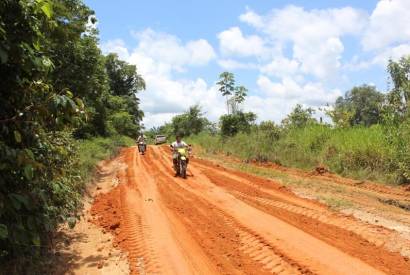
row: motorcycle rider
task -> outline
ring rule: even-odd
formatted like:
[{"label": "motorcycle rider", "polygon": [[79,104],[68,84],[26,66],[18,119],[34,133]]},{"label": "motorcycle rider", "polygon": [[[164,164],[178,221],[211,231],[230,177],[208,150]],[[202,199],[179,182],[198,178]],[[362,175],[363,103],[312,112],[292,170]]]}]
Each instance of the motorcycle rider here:
[{"label": "motorcycle rider", "polygon": [[[172,150],[172,155],[174,168],[177,167],[178,163],[177,164],[178,159],[178,155],[177,150],[180,148],[186,148],[190,151],[191,150],[190,146],[183,141],[181,137],[182,135],[178,133],[176,135],[176,141],[173,142],[170,146]],[[179,175],[179,171],[177,171],[175,175],[175,177]],[[187,165],[189,161],[189,160],[187,157]]]},{"label": "motorcycle rider", "polygon": [[137,139],[137,144],[139,152],[142,153],[141,146],[141,145],[145,147],[144,149],[146,149],[146,141],[145,143],[146,136],[142,133],[141,132]]}]

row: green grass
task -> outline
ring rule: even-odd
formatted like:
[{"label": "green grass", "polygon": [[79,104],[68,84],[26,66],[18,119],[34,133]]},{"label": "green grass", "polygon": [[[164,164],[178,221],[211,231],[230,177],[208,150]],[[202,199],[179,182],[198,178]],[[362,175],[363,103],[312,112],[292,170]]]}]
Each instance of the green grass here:
[{"label": "green grass", "polygon": [[352,202],[341,198],[337,198],[325,196],[320,196],[318,199],[324,203],[332,209],[337,210],[352,208],[354,205]]},{"label": "green grass", "polygon": [[223,138],[217,135],[211,135],[203,133],[189,138],[189,142],[200,145],[207,154],[220,154],[231,155],[244,160],[270,161],[284,166],[300,168],[306,170],[311,170],[320,164],[328,167],[331,171],[340,175],[362,180],[370,180],[393,184],[399,181],[401,172],[397,169],[398,163],[396,157],[398,153],[393,144],[386,135],[386,131],[380,126],[376,125],[369,128],[362,127],[342,128],[334,128],[324,125],[313,125],[303,128],[293,128],[282,131],[278,140],[271,138],[268,133],[254,128],[250,133],[240,133],[233,137]]},{"label": "green grass", "polygon": [[[352,208],[357,207],[356,203],[349,196],[356,196],[358,197],[369,196],[369,194],[358,191],[353,191],[345,187],[338,184],[307,178],[300,178],[290,175],[285,172],[269,169],[254,166],[254,165],[243,163],[239,163],[221,160],[214,155],[206,154],[201,154],[202,157],[207,158],[223,166],[251,174],[271,179],[284,186],[288,187],[296,193],[301,192],[315,198],[332,209],[337,210]],[[371,199],[377,200],[377,197]]]},{"label": "green grass", "polygon": [[111,157],[117,153],[119,148],[131,146],[135,144],[134,140],[128,137],[124,136],[114,136],[106,138],[99,137],[83,140],[79,140],[78,143],[79,150],[78,151],[79,157],[78,166],[80,170],[80,174],[83,180],[85,181],[89,180],[92,176],[92,172],[99,161],[106,159]]}]

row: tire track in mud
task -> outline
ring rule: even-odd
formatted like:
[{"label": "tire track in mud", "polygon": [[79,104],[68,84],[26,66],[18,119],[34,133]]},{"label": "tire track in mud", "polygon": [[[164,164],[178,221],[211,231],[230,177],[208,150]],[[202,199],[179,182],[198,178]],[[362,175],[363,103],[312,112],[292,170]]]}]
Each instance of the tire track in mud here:
[{"label": "tire track in mud", "polygon": [[[269,243],[270,242],[266,240],[260,236],[256,233],[248,230],[240,226],[236,225],[235,231],[239,236],[241,243],[241,247],[239,248],[243,253],[247,255],[256,262],[260,263],[265,270],[272,274],[314,274],[313,272],[295,262]],[[234,226],[232,220],[228,220],[226,224]]]},{"label": "tire track in mud", "polygon": [[[386,228],[365,223],[343,214],[337,214],[326,207],[322,205],[318,206],[314,203],[310,204],[308,203],[298,204],[299,201],[291,198],[294,194],[289,195],[289,200],[284,200],[282,196],[278,196],[274,193],[270,192],[266,185],[266,181],[255,179],[251,182],[249,178],[243,178],[236,176],[232,176],[223,169],[220,170],[200,164],[199,166],[201,171],[216,184],[228,188],[232,194],[249,202],[253,202],[257,206],[261,204],[270,206],[276,209],[281,209],[295,214],[304,216],[322,223],[354,233],[358,236],[378,247],[383,246],[388,249],[408,257],[410,256],[410,241],[402,237],[398,233]],[[275,190],[283,191],[274,187]],[[289,217],[286,214],[282,217]]]},{"label": "tire track in mud", "polygon": [[[118,178],[120,183],[114,190],[107,194],[103,194],[102,197],[105,197],[106,205],[101,208],[98,203],[93,204],[94,212],[101,217],[99,218],[105,220],[105,228],[112,231],[115,235],[115,242],[119,245],[121,249],[127,252],[130,270],[130,274],[157,274],[161,273],[161,265],[157,256],[152,248],[152,237],[150,236],[151,228],[143,219],[141,208],[142,199],[142,195],[134,181],[136,176],[133,167],[135,163],[133,150],[131,148],[123,150],[123,158],[128,167],[123,171],[119,171]],[[115,210],[111,210],[118,213],[116,219],[109,218],[106,212],[110,207]]]},{"label": "tire track in mud", "polygon": [[144,205],[151,200],[144,198],[143,186],[136,181],[138,180],[142,182],[146,180],[145,175],[139,173],[137,174],[135,169],[137,165],[136,158],[136,149],[133,150],[129,150],[125,156],[127,165],[127,178],[123,180],[126,181],[128,189],[125,189],[122,193],[123,195],[121,200],[125,221],[128,248],[126,248],[129,253],[130,265],[132,274],[134,270],[138,274],[163,274],[166,269],[163,262],[159,257],[155,242],[155,237],[153,234],[153,225],[147,220]]},{"label": "tire track in mud", "polygon": [[202,254],[190,238],[189,234],[172,222],[162,202],[163,200],[157,190],[157,184],[155,180],[155,170],[149,175],[147,171],[148,165],[136,152],[135,148],[131,148],[124,151],[124,159],[128,167],[119,174],[120,185],[109,194],[101,195],[107,197],[104,207],[96,207],[96,213],[107,220],[107,205],[117,209],[120,214],[117,220],[109,220],[104,222],[105,228],[111,229],[115,227],[116,241],[123,250],[127,252],[131,274],[215,274],[211,264]]},{"label": "tire track in mud", "polygon": [[[224,168],[221,167],[222,173],[220,173],[211,167],[199,165],[200,171],[206,175],[212,182],[226,188],[229,186],[227,191],[246,202],[264,211],[280,218],[288,223],[292,224],[329,243],[335,245],[343,250],[356,257],[361,258],[367,262],[388,271],[388,269],[379,264],[386,258],[390,258],[395,270],[394,274],[406,274],[410,273],[410,265],[399,255],[377,248],[385,244],[388,248],[390,244],[395,244],[396,251],[400,251],[403,255],[409,255],[410,249],[410,242],[400,236],[395,232],[379,226],[375,226],[358,221],[351,217],[343,214],[337,214],[321,204],[296,197],[294,194],[272,182],[261,178],[254,178],[249,175],[244,179],[236,174],[226,173]],[[339,238],[334,238],[335,233],[347,237]],[[353,246],[349,245],[349,241],[360,245]],[[368,256],[368,249],[373,251],[372,256]],[[317,231],[319,223],[324,225],[320,226],[323,230]],[[286,194],[285,200],[283,194],[278,196],[278,192]],[[272,183],[267,191],[267,183]],[[191,162],[197,166],[197,160]],[[399,249],[397,244],[398,240],[400,242]],[[267,209],[266,205],[273,206]],[[265,207],[259,207],[263,203]],[[312,219],[318,221],[312,223]],[[244,191],[243,193],[236,190]],[[308,226],[310,223],[310,231]],[[271,192],[273,189],[275,193]]]},{"label": "tire track in mud", "polygon": [[[409,186],[400,188],[401,187],[395,187],[385,186],[374,182],[357,180],[346,178],[330,172],[321,173],[319,174],[315,171],[308,172],[300,169],[288,167],[281,166],[273,163],[265,163],[251,162],[250,165],[260,168],[270,170],[274,170],[291,175],[297,178],[301,178],[306,179],[306,178],[315,179],[322,181],[330,182],[348,186],[369,191],[381,195],[387,196],[399,200],[410,201],[410,192]],[[244,163],[237,159],[230,159],[237,163]],[[210,161],[202,160],[206,162],[211,163]]]},{"label": "tire track in mud", "polygon": [[[288,251],[293,259],[297,259],[298,262],[311,267],[313,272],[324,273],[331,273],[335,274],[339,273],[360,274],[376,274],[379,272],[363,263],[359,263],[356,258],[352,258],[331,246],[327,245],[310,235],[291,226],[290,223],[283,223],[271,216],[266,216],[248,204],[244,204],[240,201],[232,200],[225,192],[217,193],[221,191],[216,188],[213,183],[196,168],[191,166],[192,171],[194,171],[196,181],[194,182],[188,180],[186,184],[182,185],[180,181],[174,181],[188,191],[201,197],[220,208],[225,212],[229,212],[241,220],[241,225],[247,227],[251,226],[255,232],[261,233],[267,239],[276,239],[274,246],[279,245],[282,251]],[[171,164],[170,160],[165,159],[160,156],[162,149],[155,149],[156,159],[161,159],[162,167],[158,165],[158,169],[162,170],[166,174]],[[244,218],[241,212],[250,212],[254,215],[260,217],[260,222],[266,226],[251,225],[247,220],[252,219],[252,215],[247,214]],[[307,249],[308,245],[313,250],[320,248],[317,252],[322,251],[318,255]],[[329,263],[334,261],[338,262],[339,266],[335,266],[330,268]],[[300,242],[292,239],[291,234],[297,235]],[[235,209],[240,205],[241,210]],[[350,268],[353,264],[356,268]],[[276,228],[276,231],[269,228]]]},{"label": "tire track in mud", "polygon": [[[135,149],[133,153],[134,163],[131,170],[135,173],[128,178],[133,180],[135,185],[141,190],[142,196],[142,206],[140,210],[143,214],[143,220],[146,224],[144,231],[146,236],[150,237],[151,243],[149,249],[156,258],[157,268],[157,272],[152,272],[146,271],[147,274],[211,274],[212,270],[211,265],[196,248],[186,232],[179,230],[177,224],[171,220],[172,214],[167,211],[163,205],[163,198],[157,189],[159,184],[156,180],[156,171],[149,171],[150,166],[147,162],[145,157],[141,157]],[[198,262],[196,259],[202,259]],[[186,253],[188,250],[191,254]]]},{"label": "tire track in mud", "polygon": [[[181,187],[178,183],[178,179],[171,178],[163,173],[158,177],[160,182],[160,188],[167,199],[170,208],[174,208],[177,203],[176,211],[182,211],[183,217],[181,217],[199,240],[202,244],[206,244],[210,239],[214,240],[218,237],[218,246],[220,246],[220,250],[212,245],[203,245],[209,256],[216,262],[220,272],[237,273],[239,268],[246,274],[314,274],[305,267],[300,265],[286,256],[259,235],[240,225],[231,217],[221,210],[211,205],[201,198]],[[160,168],[151,162],[155,170]],[[189,221],[185,216],[191,212],[195,214],[189,214]],[[201,225],[206,228],[204,231]],[[220,259],[225,256],[225,260]]]},{"label": "tire track in mud", "polygon": [[[188,179],[174,178],[171,158],[165,148],[150,146],[144,156],[137,155],[135,148],[125,149],[122,154],[127,165],[127,169],[118,173],[120,184],[112,191],[96,199],[96,213],[99,217],[99,224],[116,235],[115,241],[123,250],[127,251],[132,274],[384,274],[410,274],[410,266],[403,263],[403,257],[389,252],[366,241],[371,228],[367,228],[359,235],[361,228],[342,227],[346,220],[331,213],[320,203],[299,198],[279,185],[273,185],[269,181],[247,175],[246,180],[241,173],[220,172],[214,167],[191,161],[188,168]],[[348,243],[353,242],[350,248],[342,245],[343,241]]]},{"label": "tire track in mud", "polygon": [[128,257],[131,271],[131,274],[137,273],[138,274],[156,274],[161,271],[159,262],[150,244],[151,239],[145,232],[150,230],[148,226],[143,224],[141,217],[128,207],[132,205],[127,204],[122,210],[124,226],[123,227],[123,234],[127,237],[124,241],[125,249],[128,253]]}]

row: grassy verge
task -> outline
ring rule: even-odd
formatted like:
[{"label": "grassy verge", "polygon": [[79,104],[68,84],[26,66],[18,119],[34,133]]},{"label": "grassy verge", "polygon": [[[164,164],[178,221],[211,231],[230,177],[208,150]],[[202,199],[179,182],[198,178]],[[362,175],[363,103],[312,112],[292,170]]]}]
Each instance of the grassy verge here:
[{"label": "grassy verge", "polygon": [[355,127],[344,129],[337,129],[324,125],[313,125],[303,128],[286,129],[275,137],[271,132],[254,129],[249,133],[240,133],[232,137],[224,138],[218,135],[213,136],[205,133],[190,137],[188,142],[202,146],[207,153],[231,155],[243,160],[270,161],[288,167],[294,167],[310,171],[318,166],[325,166],[331,171],[340,175],[362,180],[369,180],[391,184],[401,183],[403,172],[402,166],[403,161],[399,158],[400,149],[387,137],[385,129],[378,125],[369,128],[361,127]]},{"label": "grassy verge", "polygon": [[109,138],[98,137],[90,139],[84,140],[79,140],[78,143],[79,151],[78,149],[79,158],[78,165],[81,178],[86,182],[92,177],[92,172],[96,164],[100,161],[111,157],[117,153],[119,148],[124,147],[131,146],[135,144],[134,140],[128,137],[124,136],[114,136]]},{"label": "grassy verge", "polygon": [[286,172],[263,167],[259,167],[252,164],[238,162],[229,160],[229,158],[221,157],[220,155],[208,153],[201,148],[196,148],[196,155],[202,158],[210,160],[222,166],[244,172],[250,174],[270,179],[275,181],[282,185],[287,187],[299,196],[320,201],[321,202],[334,210],[338,210],[362,208],[362,200],[371,201],[372,204],[381,205],[379,201],[380,197],[365,190],[356,189],[352,187],[340,185],[340,184],[326,180],[320,180],[312,178],[305,178],[298,176],[291,175]]}]

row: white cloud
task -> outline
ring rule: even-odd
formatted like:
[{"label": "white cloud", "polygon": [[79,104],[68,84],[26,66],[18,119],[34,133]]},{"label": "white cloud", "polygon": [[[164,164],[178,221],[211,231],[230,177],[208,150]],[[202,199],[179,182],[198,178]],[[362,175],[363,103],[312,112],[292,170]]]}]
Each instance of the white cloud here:
[{"label": "white cloud", "polygon": [[261,66],[260,71],[265,74],[272,76],[282,77],[294,75],[300,70],[300,64],[298,61],[281,56],[277,57],[275,57],[271,62],[265,65]]},{"label": "white cloud", "polygon": [[271,43],[276,44],[276,48],[285,48],[290,45],[292,50],[289,57],[281,56],[277,57],[269,64],[265,64],[261,69],[262,72],[276,75],[285,75],[284,71],[279,73],[277,69],[278,65],[286,65],[285,70],[289,70],[289,74],[294,74],[296,69],[301,73],[325,80],[334,77],[338,75],[338,71],[341,67],[341,59],[344,48],[341,38],[346,35],[357,35],[364,28],[366,21],[366,15],[362,12],[349,7],[337,9],[305,10],[301,7],[291,5],[281,9],[275,9],[265,15],[259,15],[250,10],[240,16],[240,20],[254,27],[271,39]]},{"label": "white cloud", "polygon": [[369,23],[367,27],[362,40],[362,44],[365,50],[376,50],[397,43],[408,42],[410,39],[410,28],[408,27],[410,24],[410,0],[380,0],[377,4],[376,8],[373,11],[369,19]]},{"label": "white cloud", "polygon": [[233,27],[218,34],[218,37],[220,45],[220,49],[223,54],[228,55],[251,56],[259,56],[263,55],[266,51],[263,40],[259,36],[255,35],[245,36],[243,35],[241,30],[237,27]]},{"label": "white cloud", "polygon": [[284,41],[292,41],[296,42],[308,37],[312,40],[312,38],[326,38],[348,34],[359,34],[365,25],[367,16],[362,12],[349,7],[334,9],[306,10],[301,7],[291,5],[281,9],[276,9],[264,16],[260,16],[249,10],[247,14],[252,13],[253,17],[258,16],[257,24],[253,21],[246,20],[246,14],[239,18],[271,36],[272,38]]},{"label": "white cloud", "polygon": [[241,21],[246,23],[257,28],[261,28],[264,24],[263,22],[263,18],[259,15],[254,12],[248,8],[247,7],[247,12],[243,14],[240,15],[239,18]]},{"label": "white cloud", "polygon": [[410,42],[406,44],[401,44],[397,46],[391,47],[385,47],[383,50],[377,51],[377,53],[368,60],[361,60],[359,56],[356,55],[350,62],[346,63],[345,68],[352,71],[359,71],[364,69],[368,69],[371,67],[376,65],[383,68],[386,68],[389,60],[398,61],[404,56],[410,55]]},{"label": "white cloud", "polygon": [[145,77],[147,84],[147,91],[141,93],[141,106],[143,110],[151,114],[181,113],[186,110],[191,106],[197,104],[201,105],[209,118],[216,119],[224,110],[224,106],[223,99],[216,87],[209,87],[203,79],[199,78],[195,80],[172,79],[152,74]]},{"label": "white cloud", "polygon": [[106,42],[106,43],[101,44],[100,47],[102,51],[104,54],[111,53],[117,53],[120,59],[127,60],[129,57],[129,52],[125,45],[125,43],[123,40],[119,39],[114,39],[116,40],[111,40]]},{"label": "white cloud", "polygon": [[364,29],[360,41],[367,58],[361,58],[360,54],[356,54],[352,60],[345,65],[346,68],[354,71],[358,71],[376,66],[385,68],[389,59],[397,61],[402,57],[410,54],[410,29],[405,26],[410,25],[410,1],[406,0],[380,0],[371,14],[367,19],[367,24]]},{"label": "white cloud", "polygon": [[156,113],[144,112],[145,115],[143,123],[143,124],[147,130],[155,126],[156,127],[158,127],[164,124],[165,123],[171,122],[173,116],[178,115],[178,113]]},{"label": "white cloud", "polygon": [[303,85],[299,84],[290,78],[285,78],[278,82],[271,81],[268,77],[262,75],[257,79],[257,84],[262,94],[260,95],[253,95],[249,97],[245,104],[247,109],[255,112],[258,116],[259,120],[273,120],[280,122],[286,114],[290,113],[293,107],[297,104],[302,104],[308,107],[322,107],[329,103],[333,102],[342,93],[337,88],[329,91],[325,89],[321,83],[313,82],[309,82]]},{"label": "white cloud", "polygon": [[211,45],[206,40],[202,39],[188,42],[184,45],[176,36],[164,33],[154,31],[150,29],[147,29],[141,32],[133,33],[139,42],[138,46],[134,51],[134,52],[162,63],[169,65],[174,70],[182,70],[185,65],[196,66],[206,65],[210,61],[216,57],[215,53]]},{"label": "white cloud", "polygon": [[305,84],[301,85],[291,78],[284,78],[279,82],[273,82],[267,77],[262,75],[258,78],[257,82],[258,86],[263,93],[267,96],[276,98],[284,101],[296,99],[301,103],[307,104],[311,106],[321,106],[334,101],[340,94],[340,90],[333,90],[329,91],[325,89],[323,85],[319,82],[308,82]]},{"label": "white cloud", "polygon": [[187,43],[186,48],[189,53],[190,64],[197,65],[204,65],[208,63],[208,62],[216,57],[215,53],[212,47],[206,40],[202,39],[195,41],[191,41]]},{"label": "white cloud", "polygon": [[394,47],[388,48],[383,51],[374,57],[372,64],[377,64],[386,67],[388,63],[388,60],[391,59],[394,61],[398,61],[401,57],[408,55],[410,55],[410,43],[408,44],[402,44]]},{"label": "white cloud", "polygon": [[341,56],[345,48],[339,38],[335,37],[330,37],[317,42],[314,37],[313,40],[309,41],[309,37],[306,37],[306,40],[302,40],[294,44],[293,49],[293,56],[301,65],[301,69],[303,73],[313,75],[318,78],[322,79],[331,78],[337,76],[338,71],[341,66]]},{"label": "white cloud", "polygon": [[241,69],[257,69],[258,67],[258,65],[254,63],[251,63],[241,62],[231,59],[221,59],[217,61],[219,65],[220,66],[224,69],[228,70]]},{"label": "white cloud", "polygon": [[148,128],[154,126],[158,126],[169,120],[175,115],[184,112],[191,106],[195,104],[200,104],[210,119],[216,119],[224,112],[224,100],[215,87],[209,87],[203,79],[199,78],[193,80],[189,79],[178,79],[174,73],[183,71],[190,66],[204,66],[216,56],[212,47],[206,40],[201,39],[184,43],[175,36],[169,34],[156,32],[150,29],[147,29],[141,32],[133,33],[138,42],[136,48],[130,51],[122,40],[117,40],[109,41],[101,45],[103,52],[115,52],[129,63],[137,65],[138,70],[146,81],[147,89],[139,94],[141,101],[141,108],[145,112],[144,125]]}]

